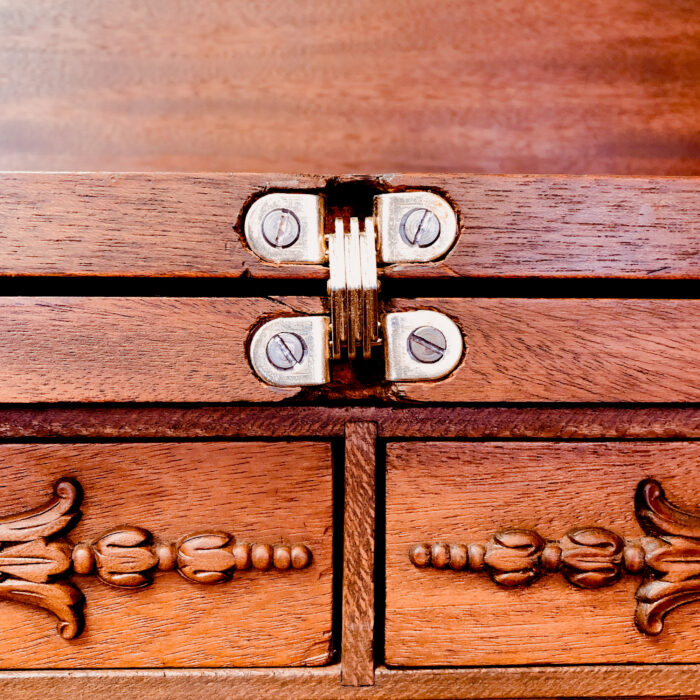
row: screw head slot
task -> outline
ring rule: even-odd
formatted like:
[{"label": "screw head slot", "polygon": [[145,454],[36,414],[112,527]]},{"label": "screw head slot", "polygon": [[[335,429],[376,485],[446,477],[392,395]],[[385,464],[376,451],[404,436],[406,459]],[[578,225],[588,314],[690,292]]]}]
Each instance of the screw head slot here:
[{"label": "screw head slot", "polygon": [[263,236],[268,243],[275,248],[287,248],[291,246],[299,239],[301,228],[299,220],[295,214],[291,210],[284,208],[278,208],[271,211],[266,214],[262,222],[262,232]]},{"label": "screw head slot", "polygon": [[407,243],[412,246],[416,246],[423,248],[430,246],[437,240],[440,235],[441,228],[439,219],[433,212],[425,208],[414,208],[406,213],[403,217],[400,224],[399,230],[401,238]]},{"label": "screw head slot", "polygon": [[427,364],[431,364],[437,362],[444,356],[447,346],[447,342],[444,334],[439,330],[432,326],[422,326],[412,331],[409,336],[407,342],[408,351],[413,358],[419,362]]},{"label": "screw head slot", "polygon": [[266,348],[266,355],[271,364],[277,369],[284,371],[290,370],[297,365],[301,364],[305,358],[307,353],[307,347],[303,340],[299,335],[289,332],[282,332],[274,335],[268,342]]}]

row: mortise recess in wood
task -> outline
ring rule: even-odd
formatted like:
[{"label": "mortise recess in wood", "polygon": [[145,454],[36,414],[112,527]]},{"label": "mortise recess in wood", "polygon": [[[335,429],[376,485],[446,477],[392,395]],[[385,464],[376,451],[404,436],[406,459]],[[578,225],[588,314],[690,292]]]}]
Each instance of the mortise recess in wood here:
[{"label": "mortise recess in wood", "polygon": [[421,169],[428,171],[669,174],[700,173],[697,74],[697,8],[695,0],[667,0],[662,5],[644,0],[492,0],[485,2],[403,0],[351,0],[331,4],[314,0],[231,0],[192,4],[166,0],[122,4],[80,0],[2,0],[0,29],[0,73],[7,76],[0,87],[0,168],[11,170],[239,170],[264,173],[290,167],[297,171],[392,172]]},{"label": "mortise recess in wood", "polygon": [[[386,662],[391,665],[423,666],[700,662],[697,641],[697,605],[683,606],[674,610],[663,633],[650,637],[634,628],[635,610],[650,632],[661,632],[653,618],[668,611],[660,601],[678,602],[684,593],[693,600],[699,547],[692,537],[692,517],[672,514],[662,523],[653,513],[671,513],[657,496],[637,500],[640,522],[635,516],[634,499],[639,483],[650,477],[662,483],[669,499],[685,512],[697,512],[700,501],[700,444],[692,442],[646,442],[615,443],[482,443],[389,443],[387,447],[387,481]],[[534,531],[544,540],[561,540],[562,558],[574,562],[582,541],[574,543],[565,538],[573,531],[594,530],[600,524],[623,540],[642,542],[649,568],[649,579],[640,587],[639,577],[626,576],[607,588],[574,587],[563,577],[549,576],[518,590],[498,587],[480,573],[416,568],[408,558],[415,543],[481,543],[493,533],[515,528],[524,538],[514,550],[511,534],[484,551],[484,565],[505,583],[528,578],[526,561],[534,543],[524,532]],[[610,543],[597,531],[589,538],[600,545],[577,563],[588,570],[588,583],[605,582],[600,576],[616,568],[604,566],[591,575],[589,567],[604,563]],[[633,569],[639,550],[631,545],[625,566]],[[467,559],[478,566],[478,545],[467,550]],[[551,545],[545,559],[553,566],[555,553]],[[644,538],[651,531],[659,546]]]},{"label": "mortise recess in wood", "polygon": [[[0,462],[3,474],[0,573],[11,576],[0,582],[0,662],[3,668],[193,667],[319,665],[328,662],[331,650],[332,584],[332,470],[330,445],[317,442],[159,443],[0,445]],[[34,507],[49,485],[65,475],[75,481],[60,480],[55,499],[43,508],[17,516]],[[61,619],[58,636],[49,616],[25,603],[46,607]],[[83,485],[82,521],[79,517],[76,481]],[[85,599],[85,630],[80,634],[83,594]],[[294,566],[294,553],[305,555]]]},{"label": "mortise recess in wood", "polygon": [[[278,265],[263,262],[245,248],[239,231],[243,204],[269,188],[316,191],[324,187],[329,177],[292,175],[127,173],[1,173],[0,178],[0,275],[95,275],[326,278],[327,268],[315,265]],[[612,177],[421,175],[374,175],[378,191],[411,188],[432,188],[446,195],[459,213],[461,233],[455,248],[440,262],[390,266],[379,273],[394,277],[587,277],[700,278],[699,178],[630,178]],[[360,205],[371,206],[371,191]],[[350,183],[357,177],[340,178]]]},{"label": "mortise recess in wood", "polygon": [[343,685],[356,686],[365,686],[374,684],[374,541],[375,537],[376,457],[377,425],[373,423],[348,423],[345,428],[345,498],[344,521],[342,645],[341,656]]},{"label": "mortise recess in wood", "polygon": [[[313,297],[275,299],[7,297],[0,300],[0,402],[116,401],[262,402],[292,397],[297,391],[266,386],[254,375],[246,357],[246,340],[260,318],[278,314],[322,313],[321,300]],[[362,392],[374,393],[390,400],[522,402],[700,402],[700,332],[696,322],[700,309],[698,300],[417,299],[392,302],[391,309],[433,308],[448,314],[462,327],[468,349],[459,368],[446,379],[431,383],[362,385]],[[335,388],[341,398],[346,387]]]},{"label": "mortise recess in wood", "polygon": [[396,385],[396,396],[409,400],[440,402],[474,401],[505,402],[700,402],[700,300],[554,299],[419,299],[391,301],[392,310],[432,308],[445,313],[459,324],[468,349],[461,363],[452,375],[441,381]]}]

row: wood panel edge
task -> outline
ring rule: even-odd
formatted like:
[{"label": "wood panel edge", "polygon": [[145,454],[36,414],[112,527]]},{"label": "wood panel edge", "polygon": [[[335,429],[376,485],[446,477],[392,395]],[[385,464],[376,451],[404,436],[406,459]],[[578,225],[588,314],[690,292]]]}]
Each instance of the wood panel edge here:
[{"label": "wood panel edge", "polygon": [[211,699],[302,697],[313,700],[321,698],[413,698],[418,687],[423,698],[544,698],[567,697],[667,697],[690,696],[700,693],[700,665],[690,664],[631,665],[615,666],[506,667],[408,670],[377,667],[374,686],[350,687],[341,685],[341,664],[320,668],[216,669],[194,670],[185,669],[137,670],[0,671],[0,689],[6,696],[20,699],[39,700],[49,696],[57,700],[107,693],[113,700],[128,700],[140,696],[158,699],[172,699],[205,696]]}]

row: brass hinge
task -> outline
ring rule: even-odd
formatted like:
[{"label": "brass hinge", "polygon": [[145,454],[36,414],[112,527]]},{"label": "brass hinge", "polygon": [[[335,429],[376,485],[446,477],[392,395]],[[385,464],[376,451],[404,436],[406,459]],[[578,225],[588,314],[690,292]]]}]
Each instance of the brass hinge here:
[{"label": "brass hinge", "polygon": [[335,231],[325,232],[325,201],[322,195],[299,193],[271,193],[256,200],[246,214],[244,225],[247,242],[253,252],[264,260],[280,264],[329,264],[328,290],[331,316],[303,316],[274,318],[258,327],[250,341],[250,358],[255,371],[265,382],[279,386],[306,386],[327,383],[330,376],[329,361],[340,359],[345,351],[350,360],[359,356],[369,360],[373,347],[384,343],[386,376],[391,381],[411,381],[437,379],[452,371],[461,358],[464,344],[461,332],[452,320],[439,312],[423,310],[381,314],[379,300],[379,264],[428,262],[441,257],[453,246],[458,231],[456,214],[447,201],[433,192],[412,191],[377,195],[374,199],[374,216],[365,218],[362,226],[359,217],[350,217],[348,230],[342,218],[335,218]]}]

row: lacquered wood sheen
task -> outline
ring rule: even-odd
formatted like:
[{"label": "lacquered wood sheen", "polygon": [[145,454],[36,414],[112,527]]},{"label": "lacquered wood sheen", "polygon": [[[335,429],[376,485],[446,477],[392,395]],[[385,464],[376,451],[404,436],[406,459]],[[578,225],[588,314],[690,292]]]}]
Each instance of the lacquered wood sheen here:
[{"label": "lacquered wood sheen", "polygon": [[91,576],[74,577],[86,598],[86,625],[83,634],[69,641],[57,636],[54,619],[37,608],[6,601],[0,602],[0,665],[4,668],[113,668],[314,665],[327,663],[331,651],[332,543],[332,464],[329,444],[314,442],[241,443],[147,443],[0,445],[2,516],[19,512],[36,505],[60,475],[79,479],[85,492],[82,521],[68,534],[72,542],[93,541],[121,524],[151,529],[158,541],[174,541],[188,533],[209,530],[233,532],[239,542],[268,544],[305,542],[314,556],[308,568],[297,570],[237,571],[232,580],[209,586],[191,581],[173,571],[155,571],[153,585],[138,589],[113,587]]},{"label": "lacquered wood sheen", "polygon": [[482,542],[493,532],[507,528],[535,530],[547,539],[557,539],[573,528],[601,525],[626,538],[639,538],[643,533],[635,518],[634,496],[639,482],[648,476],[663,482],[667,496],[685,511],[696,512],[700,499],[700,445],[692,442],[657,442],[619,443],[390,443],[387,448],[387,484],[386,663],[401,666],[441,666],[563,663],[561,664],[700,662],[697,643],[698,606],[690,605],[673,610],[662,633],[653,638],[641,633],[634,625],[638,579],[631,575],[608,587],[591,590],[573,587],[561,577],[548,577],[523,590],[500,588],[483,575],[413,567],[408,558],[409,547],[418,542]]},{"label": "lacquered wood sheen", "polygon": [[577,697],[694,697],[700,689],[700,667],[695,664],[681,664],[558,666],[442,669],[391,669],[380,665],[376,670],[376,682],[374,686],[354,687],[340,685],[341,668],[339,664],[330,667],[299,669],[226,669],[193,671],[184,669],[109,671],[0,671],[0,690],[28,700],[40,700],[48,696],[68,699],[82,695],[107,694],[115,700],[131,700],[136,696],[168,700],[204,695],[215,700],[288,697],[314,700],[342,698],[369,698],[387,700],[414,698],[418,688],[421,698],[440,700],[471,697],[488,698],[546,698],[567,697],[575,687]]},{"label": "lacquered wood sheen", "polygon": [[669,0],[661,5],[643,0],[496,0],[402,1],[352,0],[342,3],[272,0],[213,0],[195,5],[174,0],[126,0],[117,4],[95,0],[3,0],[0,4],[0,167],[6,169],[97,170],[210,170],[371,172],[413,170],[491,172],[699,174],[697,8],[696,0]]},{"label": "lacquered wood sheen", "polygon": [[[0,178],[0,275],[88,275],[324,278],[329,272],[322,266],[265,263],[247,250],[241,235],[241,212],[252,197],[270,188],[319,191],[328,183],[329,177],[296,175],[124,173],[1,173]],[[459,215],[461,233],[455,247],[441,262],[380,267],[380,274],[400,278],[431,277],[573,277],[700,278],[700,178],[422,175],[399,174],[368,177],[377,191],[410,188],[435,188],[451,201]],[[371,206],[371,194],[355,206]],[[359,178],[348,175],[340,180],[351,183]],[[329,207],[339,204],[329,197]]]},{"label": "lacquered wood sheen", "polygon": [[435,402],[481,401],[488,402],[700,402],[700,300],[548,299],[417,299],[392,301],[391,308],[397,310],[433,308],[453,318],[462,330],[467,349],[462,361],[452,375],[438,382],[397,384],[394,388],[398,399]]},{"label": "lacquered wood sheen", "polygon": [[[256,379],[244,352],[250,331],[262,318],[284,313],[321,313],[319,298],[229,299],[4,297],[0,302],[0,402],[72,401],[272,401],[295,395],[295,390],[270,387]],[[363,385],[363,391],[374,391],[388,399],[451,402],[490,401],[700,402],[700,330],[697,325],[700,302],[693,300],[417,299],[391,302],[394,309],[434,308],[454,318],[462,329],[468,349],[460,365],[451,376],[439,382],[389,385]],[[335,394],[343,398],[347,388],[341,384]]]},{"label": "lacquered wood sheen", "polygon": [[257,378],[248,362],[246,344],[251,330],[264,318],[286,313],[313,313],[321,310],[317,299],[280,301],[259,298],[233,299],[123,298],[77,297],[69,298],[3,297],[0,301],[0,362],[6,373],[0,382],[0,402],[57,401],[277,401],[295,394],[296,390],[271,387]]},{"label": "lacquered wood sheen", "polygon": [[377,426],[373,423],[347,423],[345,430],[345,487],[343,567],[343,621],[341,654],[342,672],[342,684],[350,686],[367,686],[374,684],[374,623],[375,617],[374,600],[375,596],[374,579],[376,473],[376,452]]}]

